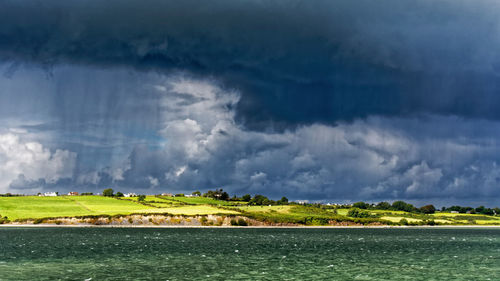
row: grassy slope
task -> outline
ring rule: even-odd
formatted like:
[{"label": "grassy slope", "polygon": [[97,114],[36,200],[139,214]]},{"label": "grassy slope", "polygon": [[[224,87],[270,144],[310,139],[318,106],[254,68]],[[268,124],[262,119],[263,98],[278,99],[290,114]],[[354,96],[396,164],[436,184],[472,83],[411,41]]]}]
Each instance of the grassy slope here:
[{"label": "grassy slope", "polygon": [[[10,220],[23,219],[31,219],[53,217],[66,217],[96,215],[108,215],[142,213],[165,213],[191,215],[224,214],[236,214],[236,211],[220,209],[213,206],[205,205],[183,205],[177,204],[177,201],[171,202],[160,198],[148,197],[150,204],[146,205],[137,202],[136,199],[128,200],[120,200],[113,198],[98,196],[69,196],[49,197],[28,196],[24,197],[0,197],[0,216],[7,216]],[[152,202],[164,202],[166,203],[150,203]]]},{"label": "grassy slope", "polygon": [[216,200],[211,198],[203,197],[160,197],[165,199],[179,202],[196,205],[216,205],[225,206],[244,205],[248,203],[246,202],[234,201],[230,201]]},{"label": "grassy slope", "polygon": [[266,221],[276,223],[294,223],[310,225],[325,225],[332,221],[347,221],[365,223],[369,223],[377,221],[377,219],[366,219],[350,218],[336,213],[331,209],[327,209],[312,207],[297,205],[288,205],[286,206],[248,206],[238,207],[237,210],[240,210],[245,215],[258,220]]},{"label": "grassy slope", "polygon": [[0,215],[5,216],[12,220],[18,219],[63,216],[79,216],[92,214],[92,212],[87,210],[83,207],[78,205],[73,202],[62,197],[40,197],[31,196],[27,197],[0,197]]},{"label": "grassy slope", "polygon": [[64,217],[95,215],[107,215],[139,213],[167,213],[179,215],[239,214],[240,212],[244,215],[260,220],[273,222],[314,224],[326,224],[329,220],[344,221],[352,221],[366,223],[377,221],[384,221],[398,223],[404,218],[411,223],[417,223],[431,220],[443,224],[457,224],[500,225],[500,216],[489,216],[474,214],[464,214],[438,213],[430,215],[417,214],[400,211],[378,210],[367,210],[373,215],[379,218],[360,219],[346,217],[349,209],[339,209],[335,210],[296,205],[276,206],[231,206],[236,202],[228,202],[200,197],[189,198],[185,197],[165,197],[147,196],[144,204],[137,202],[137,198],[124,198],[120,200],[113,198],[98,196],[71,196],[49,197],[25,196],[27,197],[0,197],[0,216],[8,216],[10,220],[31,218]]}]

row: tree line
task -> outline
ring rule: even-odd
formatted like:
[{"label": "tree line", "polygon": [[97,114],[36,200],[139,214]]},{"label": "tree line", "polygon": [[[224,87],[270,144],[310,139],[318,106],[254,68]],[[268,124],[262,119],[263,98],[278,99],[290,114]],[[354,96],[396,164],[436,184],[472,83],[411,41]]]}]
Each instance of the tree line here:
[{"label": "tree line", "polygon": [[[371,209],[386,210],[403,211],[417,213],[430,214],[434,213],[438,210],[432,204],[421,206],[423,207],[418,208],[411,204],[403,201],[396,201],[391,204],[385,201],[376,204],[372,204],[364,202],[357,202],[351,205],[352,207],[362,209]],[[455,205],[450,207],[442,207],[440,211],[443,212],[454,212],[472,214],[476,214],[491,215],[500,214],[500,208],[497,207],[493,208],[488,208],[484,206],[480,206],[476,208],[459,206]]]},{"label": "tree line", "polygon": [[198,191],[193,192],[193,195],[200,194],[204,197],[212,198],[218,200],[231,201],[235,201],[248,202],[249,205],[285,205],[289,203],[288,198],[283,196],[280,200],[273,200],[263,195],[258,194],[252,197],[250,194],[246,194],[240,197],[234,195],[231,198],[230,195],[222,189],[216,189],[214,190],[208,190],[206,193],[202,194]]}]

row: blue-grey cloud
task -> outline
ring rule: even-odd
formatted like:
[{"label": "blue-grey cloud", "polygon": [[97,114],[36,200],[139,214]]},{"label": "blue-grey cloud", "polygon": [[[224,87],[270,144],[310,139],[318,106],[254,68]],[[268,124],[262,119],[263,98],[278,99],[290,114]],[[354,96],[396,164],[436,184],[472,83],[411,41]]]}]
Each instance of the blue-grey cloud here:
[{"label": "blue-grey cloud", "polygon": [[332,201],[405,199],[414,202],[460,202],[497,204],[500,178],[498,139],[500,130],[499,97],[500,46],[498,13],[500,6],[495,1],[420,1],[413,3],[394,0],[372,1],[190,1],[92,1],[0,1],[0,163],[1,191],[35,192],[41,190],[69,191],[73,189],[99,191],[106,187],[129,191],[156,193],[167,191],[180,192],[219,187],[235,193],[262,193],[275,197],[286,195],[293,199],[328,200]]},{"label": "blue-grey cloud", "polygon": [[[36,116],[8,113],[1,116],[0,147],[7,147],[0,154],[3,163],[18,163],[27,152],[39,162],[21,163],[15,171],[2,164],[0,170],[10,171],[2,186],[12,191],[25,192],[44,190],[68,191],[75,189],[98,192],[105,187],[145,193],[180,192],[221,187],[233,193],[263,193],[276,198],[284,194],[293,199],[325,200],[334,201],[369,200],[373,201],[402,199],[420,202],[475,202],[497,204],[500,150],[498,145],[500,121],[466,118],[457,116],[421,115],[417,117],[392,117],[372,116],[352,122],[339,121],[336,125],[311,124],[281,131],[250,131],[236,121],[237,107],[242,95],[239,91],[225,87],[220,81],[211,78],[201,79],[183,73],[163,74],[64,66],[54,68],[52,76],[48,77],[39,69],[19,69],[12,77],[0,79],[5,88],[0,93],[3,102],[18,98],[25,102],[10,102],[12,112],[36,112]],[[38,154],[26,148],[26,143],[36,143]],[[16,146],[4,144],[14,138]],[[115,105],[111,110],[100,104]],[[123,91],[113,91],[117,84]],[[74,89],[69,85],[84,85]],[[46,106],[55,110],[42,110]]]},{"label": "blue-grey cloud", "polygon": [[[497,51],[500,41],[497,36],[500,21],[497,16],[500,6],[494,1],[433,1],[403,2],[394,0],[374,1],[352,1],[214,1],[201,3],[197,1],[105,1],[1,1],[0,6],[0,59],[18,64],[26,61],[35,62],[48,67],[61,63],[75,63],[106,67],[123,66],[141,70],[171,71],[182,70],[194,74],[215,76],[229,87],[238,88],[243,95],[238,105],[238,120],[253,128],[267,128],[271,121],[277,129],[289,125],[354,119],[375,114],[390,116],[412,115],[420,113],[449,114],[479,118],[498,119],[498,98],[500,59]],[[12,70],[7,68],[6,73],[11,76]]]}]

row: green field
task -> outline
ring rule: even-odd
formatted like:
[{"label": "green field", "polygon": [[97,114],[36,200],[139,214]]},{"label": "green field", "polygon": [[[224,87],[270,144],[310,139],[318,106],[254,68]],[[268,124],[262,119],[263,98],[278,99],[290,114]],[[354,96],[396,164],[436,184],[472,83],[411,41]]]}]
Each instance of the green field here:
[{"label": "green field", "polygon": [[157,201],[165,203],[158,203],[140,204],[134,197],[129,200],[125,200],[108,197],[98,196],[66,196],[50,197],[24,196],[22,197],[0,197],[0,216],[7,216],[10,220],[25,219],[31,219],[57,217],[72,217],[77,216],[130,214],[137,213],[164,213],[189,215],[228,214],[236,214],[236,211],[221,209],[213,206],[205,205],[197,205],[193,206],[174,204],[178,201],[171,202],[160,198],[156,198],[152,196],[147,198],[149,202]]},{"label": "green field", "polygon": [[400,211],[367,209],[358,214],[350,214],[357,217],[349,217],[349,208],[342,208],[336,209],[330,206],[310,205],[279,205],[251,206],[244,202],[215,200],[211,198],[201,197],[169,197],[148,195],[143,202],[138,202],[138,197],[126,198],[120,198],[99,196],[69,196],[47,197],[30,196],[8,197],[0,197],[0,215],[12,221],[18,220],[86,216],[143,214],[151,214],[156,213],[178,215],[240,215],[260,221],[269,223],[315,225],[340,224],[391,224],[396,225],[403,224],[403,218],[409,225],[433,224],[456,225],[500,225],[500,216],[493,216],[477,214],[461,214],[438,212],[434,214],[426,214]]},{"label": "green field", "polygon": [[227,206],[246,205],[247,203],[248,202],[236,201],[229,201],[217,200],[212,198],[204,197],[166,197],[162,196],[160,197],[165,199],[179,202],[194,205],[206,205]]},{"label": "green field", "polygon": [[282,205],[284,206],[246,206],[238,207],[237,209],[242,211],[251,212],[259,212],[264,213],[269,212],[288,213],[289,213],[292,206],[286,205]]},{"label": "green field", "polygon": [[167,213],[178,215],[200,215],[221,214],[239,214],[239,212],[232,210],[228,210],[217,208],[212,206],[204,205],[196,205],[194,206],[185,206],[173,208],[168,208],[162,210],[166,210]]},{"label": "green field", "polygon": [[31,218],[54,217],[75,216],[80,216],[94,214],[94,213],[75,203],[74,201],[68,200],[64,197],[45,197],[27,196],[25,197],[0,197],[0,216],[6,216],[12,220],[18,219]]},{"label": "green field", "polygon": [[411,223],[414,222],[420,222],[423,220],[421,219],[409,218],[405,217],[389,216],[382,216],[381,219],[386,220],[393,222],[399,222],[403,219],[405,219],[409,222]]}]

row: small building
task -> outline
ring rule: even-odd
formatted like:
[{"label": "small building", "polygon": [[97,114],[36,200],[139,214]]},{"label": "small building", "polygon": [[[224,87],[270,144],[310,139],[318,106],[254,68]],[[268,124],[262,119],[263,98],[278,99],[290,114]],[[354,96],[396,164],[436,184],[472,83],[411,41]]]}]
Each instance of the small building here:
[{"label": "small building", "polygon": [[43,195],[43,196],[47,196],[52,197],[58,196],[59,195],[55,192],[45,192]]},{"label": "small building", "polygon": [[77,192],[70,192],[66,195],[71,196],[76,196],[80,194]]},{"label": "small building", "polygon": [[162,193],[161,196],[167,196],[172,197],[175,196],[171,193]]},{"label": "small building", "polygon": [[123,195],[125,196],[123,197],[135,197],[138,195],[135,193],[127,193]]},{"label": "small building", "polygon": [[456,211],[450,211],[450,213],[458,214],[460,212]]}]

